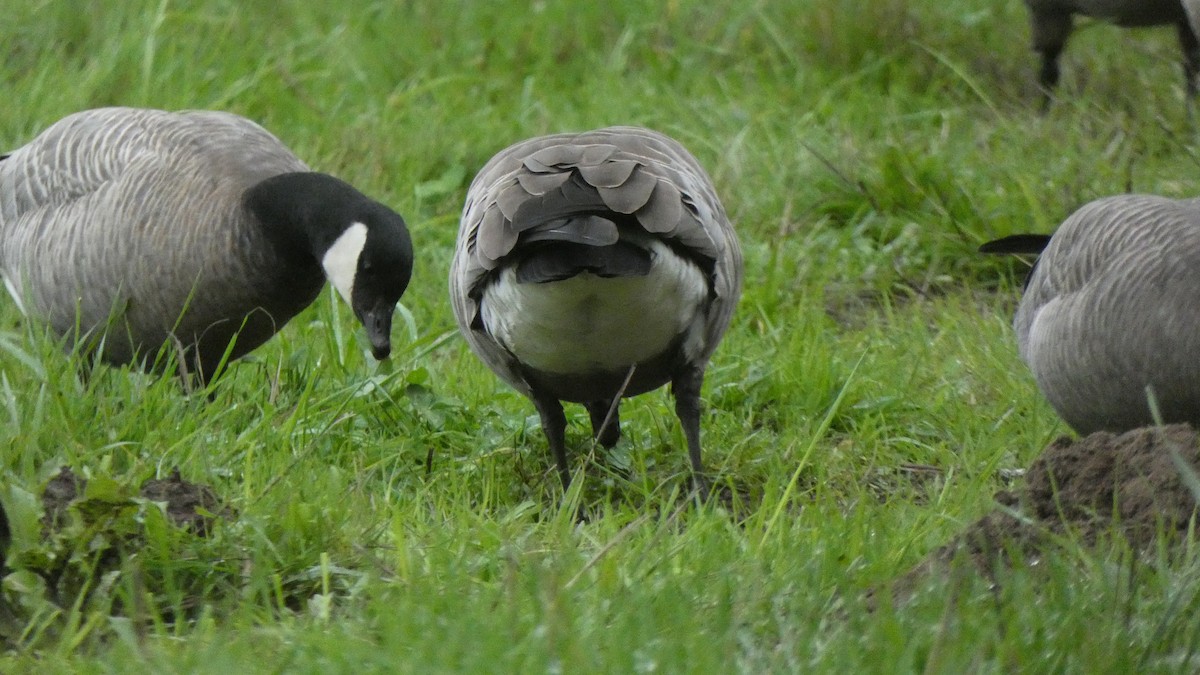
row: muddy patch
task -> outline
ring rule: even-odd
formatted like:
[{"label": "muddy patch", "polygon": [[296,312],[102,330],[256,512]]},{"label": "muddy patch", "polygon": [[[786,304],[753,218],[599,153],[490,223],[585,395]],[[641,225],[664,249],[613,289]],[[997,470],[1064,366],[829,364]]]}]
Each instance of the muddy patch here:
[{"label": "muddy patch", "polygon": [[[10,511],[0,527],[0,572],[0,610],[0,641],[0,650],[28,645],[25,625],[49,607],[66,617],[65,607],[135,618],[137,627],[147,626],[151,616],[163,621],[174,620],[181,610],[192,611],[216,574],[232,578],[233,571],[215,564],[191,574],[179,570],[172,578],[171,593],[160,594],[158,577],[145,571],[159,566],[163,559],[188,558],[193,547],[201,547],[200,538],[209,536],[217,519],[231,520],[235,514],[224,506],[210,487],[184,480],[176,469],[167,478],[146,480],[136,489],[104,475],[86,478],[63,466],[45,485],[40,494],[40,516],[32,509]],[[40,526],[40,538],[19,541],[9,536],[8,525],[19,525],[22,515]],[[45,625],[41,637],[50,640],[67,624],[57,619]],[[126,592],[130,586],[138,588],[132,595]]]},{"label": "muddy patch", "polygon": [[47,537],[56,529],[61,527],[66,517],[70,505],[80,497],[86,485],[86,479],[79,477],[68,467],[64,466],[48,482],[42,493],[42,504],[43,508],[42,525],[43,537]]},{"label": "muddy patch", "polygon": [[[183,479],[177,467],[166,479],[147,479],[141,486],[138,495],[143,499],[162,504],[169,520],[176,526],[204,536],[209,532],[216,517],[230,519],[234,513],[222,503],[210,486],[190,482]],[[57,529],[63,526],[70,507],[85,499],[87,480],[78,476],[68,467],[63,466],[56,475],[49,480],[42,494],[43,515],[42,519],[43,535],[48,536]]]},{"label": "muddy patch", "polygon": [[168,478],[162,479],[151,479],[144,482],[140,490],[140,497],[153,501],[165,503],[166,514],[173,524],[203,536],[208,534],[216,518],[231,519],[234,515],[231,509],[223,505],[213,490],[207,485],[192,483],[182,479],[177,467]]},{"label": "muddy patch", "polygon": [[1076,440],[1064,437],[1050,444],[1029,468],[1021,486],[996,494],[997,509],[976,521],[950,543],[936,550],[898,582],[894,592],[901,596],[926,576],[964,555],[983,573],[993,578],[998,569],[1016,564],[1035,564],[1046,551],[1067,539],[1091,546],[1114,537],[1124,539],[1135,553],[1147,553],[1153,549],[1160,532],[1169,544],[1182,542],[1187,536],[1197,536],[1189,526],[1197,510],[1197,495],[1193,487],[1200,491],[1200,441],[1195,430],[1184,424],[1138,429],[1118,435],[1101,432]]}]

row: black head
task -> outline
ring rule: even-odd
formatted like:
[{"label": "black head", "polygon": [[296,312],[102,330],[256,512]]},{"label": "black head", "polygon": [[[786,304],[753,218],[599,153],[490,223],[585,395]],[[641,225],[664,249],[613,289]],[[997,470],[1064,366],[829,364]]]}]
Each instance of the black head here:
[{"label": "black head", "polygon": [[372,203],[372,208],[365,210],[359,221],[367,227],[365,243],[358,258],[351,287],[349,301],[355,314],[366,330],[375,358],[382,360],[390,354],[390,333],[395,307],[410,282],[413,262],[412,243],[404,221],[398,214],[379,204]]},{"label": "black head", "polygon": [[403,218],[387,207],[368,198],[352,186],[334,177],[314,172],[281,174],[263,181],[247,191],[246,205],[263,225],[264,231],[280,254],[319,262],[328,279],[351,307],[365,328],[376,359],[386,358],[390,352],[390,329],[395,306],[410,282],[413,257],[411,240]]}]

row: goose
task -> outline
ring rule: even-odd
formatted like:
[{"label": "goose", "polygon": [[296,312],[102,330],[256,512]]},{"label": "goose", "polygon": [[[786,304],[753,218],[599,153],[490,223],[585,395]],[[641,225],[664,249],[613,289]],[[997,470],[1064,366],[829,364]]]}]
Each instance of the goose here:
[{"label": "goose", "polygon": [[[1069,216],[1053,235],[1020,235],[987,243],[980,250],[989,253],[1041,253],[1029,275],[1013,321],[1020,355],[1031,370],[1040,389],[1063,420],[1081,435],[1099,431],[1121,432],[1158,422],[1200,424],[1200,335],[1200,199],[1177,200],[1147,195],[1122,195],[1091,201]],[[1159,416],[1153,414],[1148,393],[1152,392]]]},{"label": "goose", "polygon": [[1200,0],[1182,0],[1182,4],[1189,24],[1191,28],[1191,34],[1200,40]]},{"label": "goose", "polygon": [[1059,58],[1073,29],[1073,15],[1079,14],[1107,21],[1123,27],[1142,27],[1164,25],[1175,25],[1182,52],[1186,91],[1190,97],[1197,92],[1196,78],[1200,72],[1200,43],[1184,8],[1184,4],[1198,4],[1200,0],[1104,0],[1024,0],[1030,14],[1033,49],[1041,54],[1039,83],[1045,95],[1042,105],[1048,105],[1050,97],[1060,78]]},{"label": "goose", "polygon": [[249,119],[221,111],[169,111],[115,107],[82,111],[60,119],[27,144],[0,159],[0,273],[28,314],[47,324],[56,335],[78,337],[88,355],[114,365],[134,364],[150,370],[156,353],[167,344],[183,348],[178,370],[208,382],[224,361],[239,358],[265,342],[315,299],[327,278],[364,326],[376,359],[389,356],[392,314],[410,279],[414,252],[405,222],[399,215],[333,176],[314,172],[273,135]]},{"label": "goose", "polygon": [[709,177],[691,154],[675,140],[650,129],[625,126],[539,137],[519,142],[499,152],[482,168],[468,189],[450,273],[450,294],[457,323],[472,351],[501,379],[534,402],[564,489],[570,484],[562,401],[582,403],[589,413],[594,439],[607,448],[620,440],[619,401],[671,383],[696,485],[704,490],[700,437],[700,392],[706,366],[727,328],[740,293],[743,270],[739,243]]}]

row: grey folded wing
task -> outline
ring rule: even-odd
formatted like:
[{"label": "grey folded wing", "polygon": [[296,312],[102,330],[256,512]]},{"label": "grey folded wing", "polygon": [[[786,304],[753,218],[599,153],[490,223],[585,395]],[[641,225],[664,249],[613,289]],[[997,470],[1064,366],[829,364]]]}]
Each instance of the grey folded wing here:
[{"label": "grey folded wing", "polygon": [[[228,113],[204,111],[176,113],[157,110],[113,107],[88,110],[65,117],[0,162],[0,271],[22,290],[36,310],[60,329],[74,321],[76,304],[85,321],[95,321],[128,302],[115,293],[132,294],[130,279],[152,280],[163,285],[178,283],[182,289],[159,288],[143,299],[149,303],[164,298],[162,311],[177,311],[178,295],[186,296],[197,272],[185,273],[209,262],[197,244],[221,249],[228,257],[238,244],[234,220],[240,212],[241,193],[253,183],[280,172],[308,170],[278,139],[251,121]],[[174,277],[162,274],[165,269],[179,270]]]},{"label": "grey folded wing", "polygon": [[[1076,211],[1060,226],[1039,258],[1036,269],[1029,279],[1014,321],[1018,342],[1024,352],[1039,313],[1045,309],[1058,314],[1057,319],[1078,325],[1081,331],[1093,322],[1107,323],[1126,308],[1137,305],[1139,312],[1158,302],[1158,297],[1128,298],[1129,288],[1159,288],[1163,294],[1171,294],[1174,287],[1180,292],[1199,283],[1200,269],[1194,262],[1200,259],[1200,199],[1178,200],[1149,195],[1120,195],[1090,202]],[[1123,329],[1142,331],[1146,326],[1106,326],[1102,327],[1104,335]]]}]

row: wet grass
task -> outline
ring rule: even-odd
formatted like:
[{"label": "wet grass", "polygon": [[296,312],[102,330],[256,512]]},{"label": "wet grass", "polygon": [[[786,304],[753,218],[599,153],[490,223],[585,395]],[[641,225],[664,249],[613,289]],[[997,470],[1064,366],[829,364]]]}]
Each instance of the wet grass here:
[{"label": "wet grass", "polygon": [[[1078,204],[1125,190],[1193,196],[1197,146],[1182,92],[1173,32],[1090,27],[1074,37],[1064,63],[1063,99],[1041,117],[1022,3],[846,0],[837,3],[563,2],[264,3],[135,1],[87,8],[64,2],[19,2],[0,25],[0,147],[16,147],[63,114],[103,105],[230,109],[262,122],[317,169],[340,175],[407,216],[418,253],[391,362],[371,362],[348,309],[327,292],[270,343],[234,366],[208,397],[124,369],[85,368],[6,300],[0,305],[0,493],[25,565],[6,580],[0,616],[3,672],[318,672],[545,671],[1109,672],[1193,670],[1200,641],[1196,565],[1163,557],[1132,563],[1128,551],[1069,549],[994,586],[966,569],[920,586],[905,606],[871,608],[864,594],[897,578],[990,507],[992,493],[1064,428],[1043,401],[1017,356],[1008,324],[1023,266],[973,254],[979,242],[1019,231],[1049,232]],[[627,438],[603,462],[629,476],[590,465],[580,491],[562,498],[532,406],[485,371],[454,333],[444,282],[468,180],[496,150],[530,135],[622,123],[658,127],[686,144],[711,172],[746,249],[746,294],[705,381],[705,459],[735,503],[689,505],[684,444],[666,391],[647,394],[622,407]],[[109,515],[129,538],[93,539],[78,529],[66,562],[80,582],[45,586],[27,571],[41,551],[39,493],[61,465],[93,479],[101,503],[136,505]],[[167,529],[136,500],[136,486],[175,469],[224,496],[236,513],[204,539]],[[577,466],[590,454],[584,411],[568,410]]]}]

